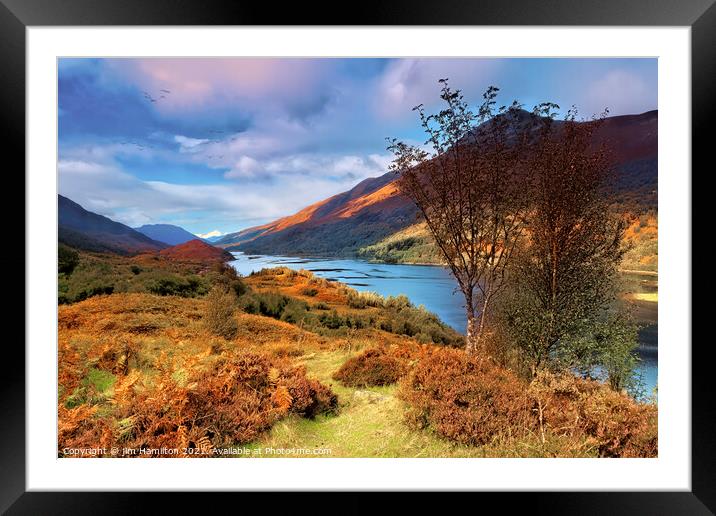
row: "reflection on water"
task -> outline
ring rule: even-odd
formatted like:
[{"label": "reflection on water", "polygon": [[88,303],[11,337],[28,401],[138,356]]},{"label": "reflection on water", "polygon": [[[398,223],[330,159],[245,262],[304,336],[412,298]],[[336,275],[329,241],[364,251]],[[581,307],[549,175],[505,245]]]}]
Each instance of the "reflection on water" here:
[{"label": "reflection on water", "polygon": [[[230,263],[240,274],[246,275],[264,268],[283,266],[296,270],[301,269],[309,270],[318,276],[333,281],[338,281],[361,291],[373,291],[384,296],[405,294],[415,305],[422,305],[439,316],[443,321],[458,331],[464,333],[466,320],[462,296],[457,289],[457,285],[448,270],[438,266],[391,264],[377,264],[359,260],[345,259],[319,259],[273,256],[246,255],[234,252],[236,260]],[[654,317],[654,323],[642,329],[639,334],[641,363],[640,372],[646,388],[646,394],[650,394],[657,383],[657,325]]]}]

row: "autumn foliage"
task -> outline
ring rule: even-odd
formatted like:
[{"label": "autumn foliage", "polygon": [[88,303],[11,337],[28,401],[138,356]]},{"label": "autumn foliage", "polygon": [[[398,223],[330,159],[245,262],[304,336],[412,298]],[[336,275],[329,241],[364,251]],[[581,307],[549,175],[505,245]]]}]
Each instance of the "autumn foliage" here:
[{"label": "autumn foliage", "polygon": [[534,416],[531,411],[531,403],[524,384],[509,370],[496,367],[489,360],[470,356],[461,350],[445,349],[436,352],[418,364],[402,386],[402,395],[409,407],[406,417],[410,424],[419,428],[433,427],[440,435],[464,444],[475,445],[488,444],[502,433],[512,433],[511,437],[523,437],[526,431],[534,425]]},{"label": "autumn foliage", "polygon": [[345,362],[341,368],[332,377],[347,386],[359,387],[388,385],[396,382],[408,372],[407,362],[392,355],[386,348],[368,349]]},{"label": "autumn foliage", "polygon": [[[280,419],[290,414],[308,418],[337,411],[338,399],[328,387],[307,376],[305,368],[266,349],[233,345],[206,330],[206,301],[135,294],[99,297],[60,309],[58,428],[58,452],[60,456],[74,456],[71,449],[102,448],[101,456],[137,456],[130,450],[151,449],[157,451],[149,456],[211,456],[219,449],[251,442]],[[244,315],[242,321],[245,325],[253,316]]]},{"label": "autumn foliage", "polygon": [[461,350],[437,349],[434,353],[420,361],[401,384],[401,396],[407,403],[406,421],[412,426],[420,429],[430,428],[442,436],[466,445],[482,445],[519,439],[544,440],[555,437],[567,448],[565,455],[575,452],[596,454],[601,457],[653,457],[657,455],[657,411],[655,405],[638,403],[625,394],[616,392],[597,382],[580,379],[572,375],[554,376],[542,375],[529,384],[507,369],[497,366],[488,359],[469,356]]}]

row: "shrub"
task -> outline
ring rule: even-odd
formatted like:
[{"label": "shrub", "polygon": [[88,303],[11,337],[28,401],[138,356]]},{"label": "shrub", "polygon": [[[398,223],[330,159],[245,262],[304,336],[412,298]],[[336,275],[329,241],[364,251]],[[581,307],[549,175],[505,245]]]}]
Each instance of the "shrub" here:
[{"label": "shrub", "polygon": [[136,369],[115,383],[111,404],[95,405],[84,403],[70,409],[62,402],[59,407],[59,449],[93,447],[146,448],[176,450],[180,453],[151,454],[152,457],[203,456],[211,454],[212,447],[224,447],[251,442],[289,412],[305,417],[335,412],[338,405],[337,397],[329,388],[305,376],[305,369],[292,367],[286,362],[272,360],[256,353],[241,353],[233,355],[222,354],[207,368],[188,367],[185,377],[173,373],[169,367],[160,370],[152,382],[142,381]]},{"label": "shrub", "polygon": [[408,369],[406,362],[392,356],[383,348],[367,350],[345,362],[338,371],[332,377],[347,386],[355,387],[378,386],[393,384],[406,374]]},{"label": "shrub", "polygon": [[416,308],[411,305],[402,304],[400,297],[386,299],[386,307],[389,311],[389,316],[382,319],[379,324],[380,329],[391,333],[415,337],[423,343],[432,343],[456,346],[464,346],[464,337],[445,324],[434,314],[428,311],[422,306]]},{"label": "shrub", "polygon": [[130,268],[131,272],[135,275],[137,275],[141,273],[142,271],[141,267],[140,267],[136,265],[132,265]]},{"label": "shrub", "polygon": [[235,316],[236,302],[236,297],[233,291],[229,290],[222,286],[216,285],[209,293],[206,297],[203,318],[204,324],[211,333],[229,339],[233,339],[236,335],[238,331],[238,323]]},{"label": "shrub", "polygon": [[79,254],[73,249],[59,242],[58,247],[58,272],[65,274],[72,274],[72,273],[79,263]]},{"label": "shrub", "polygon": [[658,449],[657,410],[656,405],[639,403],[623,393],[617,392],[595,381],[581,379],[569,374],[557,376],[542,372],[532,384],[530,388],[531,394],[537,401],[542,413],[543,424],[546,430],[554,434],[573,437],[585,437],[600,457],[656,457]]},{"label": "shrub", "polygon": [[160,295],[175,295],[183,297],[194,297],[202,295],[206,292],[205,287],[197,276],[181,276],[169,273],[159,274],[155,279],[151,281],[147,288],[149,292]]},{"label": "shrub", "polygon": [[266,293],[253,293],[242,296],[240,303],[241,307],[246,313],[262,315],[278,319],[280,319],[285,307],[289,302],[290,298],[281,294],[272,292]]},{"label": "shrub", "polygon": [[400,395],[409,405],[406,417],[409,424],[419,428],[431,427],[440,435],[466,445],[483,445],[504,436],[517,437],[526,435],[534,426],[534,417],[531,400],[527,393],[527,385],[521,381],[510,371],[496,367],[487,360],[469,356],[462,351],[446,348],[437,350],[419,362],[401,386]]},{"label": "shrub", "polygon": [[224,263],[220,262],[214,266],[214,272],[216,275],[215,283],[223,286],[234,291],[234,292],[238,298],[248,292],[249,288],[234,268]]},{"label": "shrub", "polygon": [[320,324],[325,327],[331,329],[337,329],[345,325],[345,319],[339,315],[335,309],[330,312],[322,314],[319,318]]},{"label": "shrub", "polygon": [[277,383],[279,388],[284,385],[290,397],[291,401],[290,411],[304,417],[312,418],[319,414],[325,414],[336,413],[338,406],[338,398],[330,389],[314,379],[310,379],[306,377],[306,372],[304,367],[299,367],[285,372],[281,375],[281,379]]},{"label": "shrub", "polygon": [[284,307],[281,313],[280,319],[283,321],[294,324],[304,323],[310,319],[312,314],[308,313],[309,307],[305,302],[294,299],[291,299]]},{"label": "shrub", "polygon": [[462,351],[448,348],[436,348],[433,352],[421,359],[401,384],[400,395],[408,404],[406,418],[409,424],[421,428],[431,428],[444,437],[467,445],[485,445],[497,440],[533,440],[536,436],[543,442],[559,442],[568,446],[559,454],[581,455],[586,448],[601,457],[655,457],[658,449],[657,410],[656,405],[638,403],[624,393],[616,392],[605,385],[592,380],[584,380],[570,374],[558,376],[542,373],[530,384],[519,379],[512,371],[496,365],[490,360],[469,356]]},{"label": "shrub", "polygon": [[374,292],[364,291],[356,291],[352,289],[346,289],[346,294],[348,305],[353,308],[361,309],[369,306],[374,307],[383,308],[386,303],[386,299]]},{"label": "shrub", "polygon": [[88,285],[74,294],[73,296],[67,296],[68,301],[78,302],[97,295],[108,295],[114,293],[114,285],[103,283],[98,281],[98,282]]},{"label": "shrub", "polygon": [[302,295],[310,297],[314,297],[320,292],[315,288],[304,288],[301,292]]}]

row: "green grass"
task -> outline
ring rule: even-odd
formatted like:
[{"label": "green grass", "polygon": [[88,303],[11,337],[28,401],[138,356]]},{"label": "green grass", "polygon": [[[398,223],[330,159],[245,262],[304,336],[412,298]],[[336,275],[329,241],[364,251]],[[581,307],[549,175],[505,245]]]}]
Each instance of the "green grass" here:
[{"label": "green grass", "polygon": [[89,370],[88,374],[86,378],[87,383],[92,385],[98,393],[106,394],[113,388],[116,378],[111,372],[93,368]]},{"label": "green grass", "polygon": [[[272,429],[255,442],[247,446],[253,452],[264,450],[259,454],[250,456],[273,457],[459,457],[511,456],[513,452],[525,455],[525,442],[518,451],[499,446],[482,448],[458,445],[437,436],[428,430],[418,431],[410,428],[403,422],[404,404],[396,395],[396,385],[358,389],[345,387],[330,377],[354,353],[343,351],[318,353],[304,357],[303,363],[310,375],[329,385],[339,397],[340,413],[334,416],[319,416],[312,420],[294,416],[287,417],[274,425]],[[329,449],[330,453],[310,455],[301,452],[282,454],[265,453],[266,448],[290,450],[295,449]],[[541,451],[535,450],[534,455],[540,455]]]},{"label": "green grass", "polygon": [[84,403],[96,404],[100,404],[106,401],[112,395],[116,377],[110,372],[94,368],[91,368],[81,383],[71,394],[65,401],[66,408],[73,408]]},{"label": "green grass", "polygon": [[443,260],[425,223],[423,222],[408,227],[390,235],[376,243],[360,248],[357,253],[360,257],[381,262],[394,263],[442,264]]}]

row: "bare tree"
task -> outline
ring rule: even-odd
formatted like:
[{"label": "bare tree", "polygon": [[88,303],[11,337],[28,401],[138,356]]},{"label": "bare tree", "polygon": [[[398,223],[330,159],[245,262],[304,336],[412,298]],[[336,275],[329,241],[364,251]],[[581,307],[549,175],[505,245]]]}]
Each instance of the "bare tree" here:
[{"label": "bare tree", "polygon": [[440,79],[442,86],[440,96],[446,107],[436,114],[426,114],[423,105],[415,106],[427,138],[423,148],[388,138],[388,149],[396,156],[390,169],[399,174],[398,184],[402,192],[415,202],[464,297],[467,317],[466,347],[467,353],[475,353],[478,349],[492,302],[504,287],[508,265],[523,232],[528,203],[524,186],[529,164],[530,149],[539,118],[537,112],[527,113],[515,102],[509,107],[495,108],[498,89],[490,86],[483,96],[483,103],[476,112],[471,110],[459,90],[451,90],[446,79]]}]

